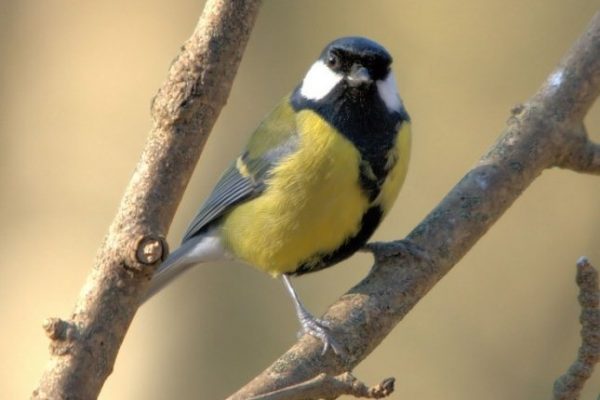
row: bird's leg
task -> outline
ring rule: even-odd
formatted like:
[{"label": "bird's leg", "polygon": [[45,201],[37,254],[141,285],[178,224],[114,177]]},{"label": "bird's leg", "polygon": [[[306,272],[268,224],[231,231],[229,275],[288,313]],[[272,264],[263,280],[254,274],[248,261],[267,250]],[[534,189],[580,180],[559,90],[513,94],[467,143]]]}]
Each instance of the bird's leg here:
[{"label": "bird's leg", "polygon": [[297,316],[302,328],[301,333],[307,333],[319,339],[323,342],[323,348],[322,355],[324,355],[330,346],[336,355],[342,355],[343,351],[339,344],[335,340],[329,331],[329,324],[327,321],[315,318],[304,306],[299,299],[297,294],[291,284],[289,277],[284,274],[281,275],[282,281],[286,289],[293,300]]}]

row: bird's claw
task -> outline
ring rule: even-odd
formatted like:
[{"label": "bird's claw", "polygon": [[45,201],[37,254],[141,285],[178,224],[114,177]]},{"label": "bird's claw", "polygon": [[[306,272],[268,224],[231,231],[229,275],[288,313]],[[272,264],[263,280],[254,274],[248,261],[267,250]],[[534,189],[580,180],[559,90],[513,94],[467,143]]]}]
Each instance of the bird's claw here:
[{"label": "bird's claw", "polygon": [[286,275],[282,275],[282,281],[288,292],[293,299],[298,319],[302,328],[298,336],[306,333],[320,340],[323,344],[323,349],[321,355],[325,354],[330,347],[337,356],[345,356],[345,352],[337,341],[332,336],[331,331],[334,325],[330,322],[325,320],[315,318],[303,305],[298,298],[297,294],[293,288],[289,279]]},{"label": "bird's claw", "polygon": [[320,340],[323,344],[323,349],[320,355],[325,355],[328,349],[331,348],[336,355],[343,356],[345,353],[340,345],[332,336],[330,330],[333,324],[327,320],[319,319],[306,315],[301,320],[302,330],[297,334],[300,336],[306,333]]}]

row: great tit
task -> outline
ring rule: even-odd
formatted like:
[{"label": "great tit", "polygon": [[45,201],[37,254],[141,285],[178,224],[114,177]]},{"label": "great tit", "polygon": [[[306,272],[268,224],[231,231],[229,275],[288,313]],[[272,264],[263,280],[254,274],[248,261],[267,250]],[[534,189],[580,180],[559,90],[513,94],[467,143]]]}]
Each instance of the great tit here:
[{"label": "great tit", "polygon": [[192,266],[209,261],[230,259],[242,261],[281,279],[293,300],[302,331],[318,338],[323,342],[323,354],[330,347],[338,354],[344,352],[330,333],[327,322],[313,317],[302,305],[288,278],[321,270],[344,260],[364,246],[394,202],[406,175],[410,151],[410,118],[397,91],[395,79],[391,69],[392,57],[380,44],[363,37],[345,37],[330,42],[310,68],[301,83],[270,112],[253,134],[241,154],[224,173],[185,232],[181,246],[171,253],[154,274],[146,299],[152,296],[174,278]]}]

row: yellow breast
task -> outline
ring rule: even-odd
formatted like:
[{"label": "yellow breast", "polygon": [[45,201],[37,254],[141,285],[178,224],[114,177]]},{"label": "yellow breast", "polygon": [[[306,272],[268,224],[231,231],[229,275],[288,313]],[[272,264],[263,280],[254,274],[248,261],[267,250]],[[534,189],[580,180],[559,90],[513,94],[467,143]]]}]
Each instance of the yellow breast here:
[{"label": "yellow breast", "polygon": [[[303,262],[316,254],[331,252],[340,246],[345,240],[358,232],[362,215],[369,208],[369,203],[359,186],[359,173],[360,155],[354,146],[313,111],[303,110],[296,115],[300,143],[297,151],[285,158],[275,167],[266,183],[266,190],[258,197],[234,208],[225,218],[222,225],[222,233],[226,246],[239,258],[258,268],[274,275],[292,272]],[[386,203],[394,200],[386,193]],[[396,189],[390,187],[386,192]]]}]

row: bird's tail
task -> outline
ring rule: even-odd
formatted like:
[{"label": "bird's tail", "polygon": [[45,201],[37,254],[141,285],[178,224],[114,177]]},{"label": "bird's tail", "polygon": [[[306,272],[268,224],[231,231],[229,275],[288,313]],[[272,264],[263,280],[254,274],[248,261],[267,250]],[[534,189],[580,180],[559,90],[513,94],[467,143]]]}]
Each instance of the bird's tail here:
[{"label": "bird's tail", "polygon": [[153,277],[149,288],[142,302],[146,301],[160,290],[175,278],[193,266],[200,263],[219,260],[226,258],[230,258],[228,253],[222,245],[220,237],[217,231],[212,230],[200,235],[187,239],[181,246],[171,253],[163,263],[157,269]]},{"label": "bird's tail", "polygon": [[198,260],[190,259],[189,254],[194,244],[194,243],[187,242],[183,244],[169,255],[165,261],[160,265],[153,275],[150,286],[143,299],[142,303],[147,301],[162,289],[175,278],[179,276],[184,272],[194,265],[198,263]]}]

